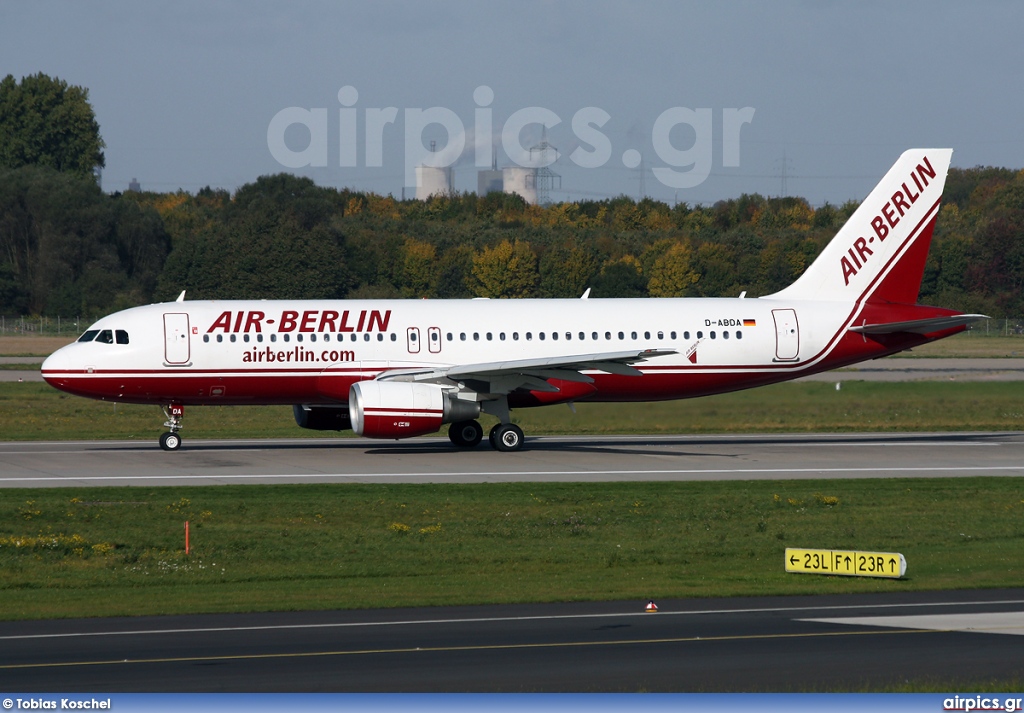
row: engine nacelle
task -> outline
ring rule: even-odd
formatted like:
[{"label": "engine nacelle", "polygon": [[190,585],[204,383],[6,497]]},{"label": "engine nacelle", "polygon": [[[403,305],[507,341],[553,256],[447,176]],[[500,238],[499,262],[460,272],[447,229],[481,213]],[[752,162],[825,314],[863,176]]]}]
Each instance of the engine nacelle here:
[{"label": "engine nacelle", "polygon": [[349,395],[349,414],[353,430],[356,434],[372,438],[399,439],[437,432],[443,424],[475,419],[480,413],[480,406],[478,402],[452,398],[448,391],[436,385],[394,381],[362,381],[352,385]]},{"label": "engine nacelle", "polygon": [[293,412],[297,425],[306,429],[325,431],[330,430],[337,431],[350,430],[352,426],[349,415],[349,410],[347,406],[317,406],[293,405]]}]

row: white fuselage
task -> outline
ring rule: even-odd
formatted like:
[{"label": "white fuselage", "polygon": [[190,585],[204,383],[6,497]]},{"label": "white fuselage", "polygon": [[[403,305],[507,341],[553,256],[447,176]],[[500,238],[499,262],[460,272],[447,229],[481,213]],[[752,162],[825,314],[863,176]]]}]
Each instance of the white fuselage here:
[{"label": "white fuselage", "polygon": [[854,349],[842,343],[846,328],[855,321],[859,309],[855,304],[725,298],[705,299],[263,301],[206,301],[163,303],[125,310],[97,321],[89,330],[126,333],[127,345],[114,340],[74,343],[50,356],[42,372],[54,386],[85,395],[119,401],[195,404],[222,403],[344,403],[349,384],[392,370],[416,367],[484,363],[629,350],[674,350],[673,354],[652,358],[637,367],[643,377],[616,376],[589,370],[597,390],[582,396],[594,400],[647,400],[682,398],[781,381],[889,352],[875,344],[855,348],[865,340],[853,334]]}]

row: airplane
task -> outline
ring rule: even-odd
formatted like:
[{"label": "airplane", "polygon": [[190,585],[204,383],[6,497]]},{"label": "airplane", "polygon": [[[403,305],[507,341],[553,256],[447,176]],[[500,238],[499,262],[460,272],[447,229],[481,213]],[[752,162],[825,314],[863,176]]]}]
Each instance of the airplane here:
[{"label": "airplane", "polygon": [[614,402],[684,399],[762,386],[881,357],[956,334],[984,316],[916,304],[952,149],[911,149],[903,154],[804,273],[782,291],[761,297],[604,299],[574,299],[184,301],[139,306],[106,316],[89,327],[77,341],[53,353],[41,366],[42,377],[57,389],[98,400],[163,405],[167,420],[158,444],[166,451],[179,450],[185,405],[292,405],[297,426],[317,430],[350,430],[369,438],[400,439],[437,432],[447,423],[449,440],[457,447],[472,448],[482,441],[481,413],[498,418],[488,437],[495,451],[521,450],[525,434],[511,419],[510,410],[579,401]]}]

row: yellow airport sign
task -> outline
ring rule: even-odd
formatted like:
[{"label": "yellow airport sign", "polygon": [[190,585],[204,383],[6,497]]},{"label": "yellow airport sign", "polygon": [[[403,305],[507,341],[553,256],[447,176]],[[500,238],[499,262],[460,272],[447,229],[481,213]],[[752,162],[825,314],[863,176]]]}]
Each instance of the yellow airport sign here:
[{"label": "yellow airport sign", "polygon": [[851,576],[899,578],[906,573],[906,561],[902,554],[894,553],[791,548],[785,548],[785,571],[793,573],[825,574]]}]

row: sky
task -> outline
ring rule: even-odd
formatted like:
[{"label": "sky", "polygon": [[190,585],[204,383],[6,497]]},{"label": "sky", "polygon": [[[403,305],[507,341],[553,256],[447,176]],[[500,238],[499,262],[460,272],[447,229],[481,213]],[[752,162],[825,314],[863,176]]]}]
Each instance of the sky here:
[{"label": "sky", "polygon": [[[457,191],[476,190],[478,163],[489,166],[496,150],[498,167],[554,159],[551,200],[598,200],[623,195],[706,205],[746,193],[805,196],[814,206],[863,198],[906,148],[953,147],[953,166],[1024,167],[1023,4],[1012,0],[965,2],[802,1],[493,2],[189,0],[167,3],[0,0],[0,74],[20,77],[41,72],[87,88],[106,145],[103,190],[125,190],[134,177],[145,190],[194,192],[207,185],[232,191],[262,175],[285,172],[311,177],[319,185],[412,197],[416,163],[451,165]],[[545,139],[557,152],[525,151]]]}]

